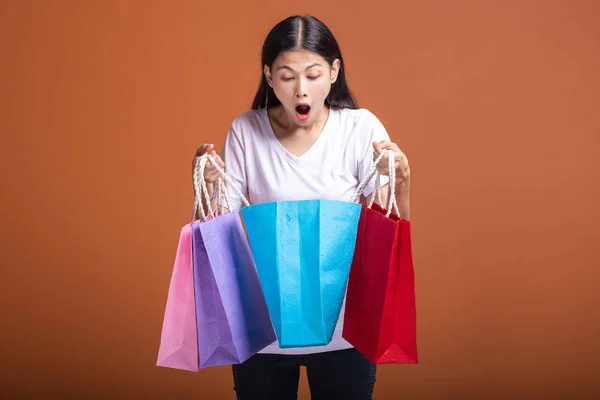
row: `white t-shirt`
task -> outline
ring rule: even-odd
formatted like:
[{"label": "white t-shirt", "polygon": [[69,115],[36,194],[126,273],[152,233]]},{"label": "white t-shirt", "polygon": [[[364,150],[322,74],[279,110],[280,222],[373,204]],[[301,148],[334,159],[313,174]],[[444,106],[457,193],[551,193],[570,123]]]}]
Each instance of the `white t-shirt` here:
[{"label": "white t-shirt", "polygon": [[[357,187],[364,178],[373,164],[373,141],[391,140],[386,130],[373,113],[365,109],[332,109],[320,135],[311,148],[299,157],[294,156],[284,148],[274,134],[266,109],[246,111],[234,120],[226,137],[221,156],[225,164],[225,172],[246,197],[251,204],[288,200],[311,200],[316,199],[350,201]],[[341,337],[345,302],[345,298],[331,343],[321,346],[280,349],[277,341],[259,353],[292,354],[305,354],[344,349],[353,347]],[[231,209],[240,209],[244,204],[232,189],[228,188],[229,201]],[[363,193],[366,197],[373,192],[375,179],[373,178]],[[388,183],[387,176],[381,176],[381,185]]]}]

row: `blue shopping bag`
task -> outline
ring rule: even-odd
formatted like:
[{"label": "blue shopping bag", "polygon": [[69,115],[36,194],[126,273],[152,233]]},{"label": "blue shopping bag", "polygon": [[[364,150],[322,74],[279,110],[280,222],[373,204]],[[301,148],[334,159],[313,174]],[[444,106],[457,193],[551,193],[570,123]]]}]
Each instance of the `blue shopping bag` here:
[{"label": "blue shopping bag", "polygon": [[304,200],[300,201],[282,201],[265,203],[243,207],[241,213],[265,298],[275,332],[281,348],[324,345],[330,342],[339,316],[344,297],[353,256],[361,207],[359,203],[331,200]]}]

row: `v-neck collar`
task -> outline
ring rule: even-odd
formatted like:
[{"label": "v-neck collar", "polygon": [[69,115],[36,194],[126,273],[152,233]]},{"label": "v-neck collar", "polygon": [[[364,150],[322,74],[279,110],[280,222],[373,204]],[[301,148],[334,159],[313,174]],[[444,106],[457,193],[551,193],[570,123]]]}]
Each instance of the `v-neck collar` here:
[{"label": "v-neck collar", "polygon": [[321,132],[309,149],[299,156],[296,156],[288,151],[281,143],[275,134],[269,118],[267,108],[263,108],[261,111],[261,119],[265,129],[270,139],[271,144],[276,150],[290,161],[297,164],[304,161],[324,142],[333,124],[334,114],[336,110],[330,108],[328,117]]}]

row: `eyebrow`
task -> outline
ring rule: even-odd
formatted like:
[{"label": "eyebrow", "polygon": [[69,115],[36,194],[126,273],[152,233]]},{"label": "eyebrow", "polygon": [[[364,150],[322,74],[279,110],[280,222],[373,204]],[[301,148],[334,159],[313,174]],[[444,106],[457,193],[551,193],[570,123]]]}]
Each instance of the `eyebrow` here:
[{"label": "eyebrow", "polygon": [[[277,71],[282,69],[286,69],[293,72],[295,71],[290,67],[286,65],[282,65],[284,66],[281,66],[276,69]],[[308,70],[314,67],[318,66],[322,66],[320,63],[316,62],[307,67],[306,70]]]}]

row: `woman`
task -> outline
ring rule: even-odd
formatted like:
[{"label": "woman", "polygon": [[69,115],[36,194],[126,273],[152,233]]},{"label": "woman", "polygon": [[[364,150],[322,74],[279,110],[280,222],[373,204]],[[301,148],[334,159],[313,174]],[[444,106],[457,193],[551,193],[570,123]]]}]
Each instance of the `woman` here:
[{"label": "woman", "polygon": [[[407,160],[396,144],[392,143],[382,123],[368,110],[359,108],[346,83],[345,66],[339,46],[331,32],[322,22],[312,16],[292,16],[278,23],[267,36],[262,49],[261,80],[251,108],[234,120],[226,137],[220,159],[212,144],[205,144],[197,150],[196,157],[209,152],[253,204],[272,201],[321,199],[344,200],[348,201],[373,164],[373,160],[386,148],[394,152],[396,163],[396,196],[400,213],[404,218],[409,219],[409,200],[410,174]],[[376,367],[342,338],[343,308],[331,342],[324,346],[280,349],[276,342],[241,364],[232,366],[236,396],[240,400],[267,399],[285,400],[297,398],[300,365],[306,366],[312,399],[372,399]],[[382,203],[387,205],[388,175],[387,155],[377,167],[382,174]],[[204,177],[210,191],[220,173],[208,163]],[[242,204],[234,192],[229,193],[231,209],[241,208]],[[375,189],[372,181],[363,193],[362,202]]]}]

